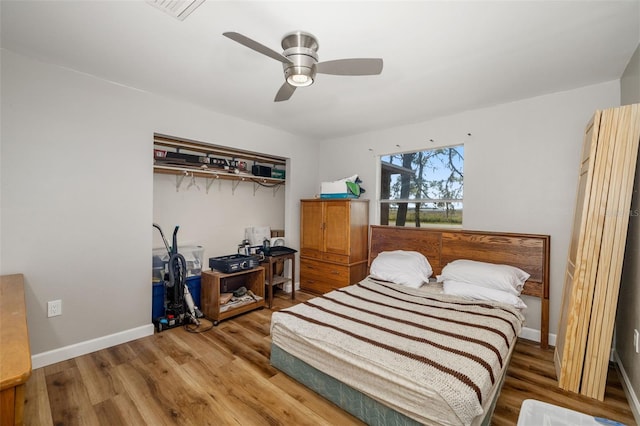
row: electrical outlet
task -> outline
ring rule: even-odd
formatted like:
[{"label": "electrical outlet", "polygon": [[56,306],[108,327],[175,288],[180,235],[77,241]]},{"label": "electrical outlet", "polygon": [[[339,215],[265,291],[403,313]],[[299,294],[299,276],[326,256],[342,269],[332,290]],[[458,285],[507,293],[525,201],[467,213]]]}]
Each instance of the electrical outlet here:
[{"label": "electrical outlet", "polygon": [[634,329],[634,345],[635,351],[636,353],[640,353],[640,337],[638,329]]},{"label": "electrical outlet", "polygon": [[53,300],[55,301],[51,301],[47,302],[48,316],[48,317],[52,317],[62,315],[62,301],[60,300]]}]

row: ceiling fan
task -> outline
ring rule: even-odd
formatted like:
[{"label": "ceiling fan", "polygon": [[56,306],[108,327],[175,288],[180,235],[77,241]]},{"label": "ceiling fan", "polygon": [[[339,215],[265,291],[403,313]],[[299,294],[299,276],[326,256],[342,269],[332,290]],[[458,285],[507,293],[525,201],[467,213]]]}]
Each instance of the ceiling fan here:
[{"label": "ceiling fan", "polygon": [[383,60],[379,58],[357,58],[343,59],[319,62],[317,52],[319,45],[316,38],[311,34],[300,31],[296,31],[287,34],[283,37],[281,45],[284,50],[281,54],[241,34],[234,32],[225,32],[223,35],[249,48],[283,63],[285,81],[277,93],[274,100],[276,102],[288,100],[297,88],[311,85],[314,81],[317,73],[324,74],[353,76],[368,75],[377,75],[382,72]]}]

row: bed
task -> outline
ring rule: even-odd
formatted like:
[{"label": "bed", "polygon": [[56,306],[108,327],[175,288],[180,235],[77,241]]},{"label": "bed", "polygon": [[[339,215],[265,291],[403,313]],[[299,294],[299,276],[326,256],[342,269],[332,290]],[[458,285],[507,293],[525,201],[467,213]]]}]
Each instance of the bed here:
[{"label": "bed", "polygon": [[[372,226],[370,230],[369,257],[371,275],[359,283],[335,290],[273,314],[271,326],[272,341],[271,364],[367,423],[383,425],[433,424],[466,425],[489,424],[524,317],[518,308],[510,304],[488,300],[477,300],[444,293],[442,283],[432,283],[416,286],[383,276],[381,266],[392,252],[428,259],[428,270],[434,275],[454,279],[461,263],[519,270],[524,284],[517,292],[541,298],[541,347],[548,344],[549,236],[544,235]],[[463,283],[445,279],[444,285],[457,284],[462,288]],[[412,268],[399,263],[401,273]],[[483,270],[473,277],[481,283]]]}]

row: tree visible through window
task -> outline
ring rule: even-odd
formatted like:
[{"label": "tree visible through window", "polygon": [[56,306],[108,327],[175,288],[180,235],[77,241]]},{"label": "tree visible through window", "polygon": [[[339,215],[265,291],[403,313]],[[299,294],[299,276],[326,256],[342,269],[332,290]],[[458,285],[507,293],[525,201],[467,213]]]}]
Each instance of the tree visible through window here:
[{"label": "tree visible through window", "polygon": [[444,224],[458,225],[462,224],[463,205],[464,145],[382,156],[381,163],[380,224],[387,225],[420,227],[424,224]]}]

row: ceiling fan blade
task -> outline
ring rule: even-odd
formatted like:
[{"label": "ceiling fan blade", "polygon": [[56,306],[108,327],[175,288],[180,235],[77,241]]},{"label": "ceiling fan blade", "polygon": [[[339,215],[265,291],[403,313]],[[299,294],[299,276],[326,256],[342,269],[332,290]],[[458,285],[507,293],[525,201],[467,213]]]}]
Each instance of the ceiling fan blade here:
[{"label": "ceiling fan blade", "polygon": [[285,82],[281,87],[277,93],[275,97],[274,102],[278,102],[287,100],[292,96],[296,89],[296,86],[294,86],[285,81]]},{"label": "ceiling fan blade", "polygon": [[270,57],[286,64],[290,64],[291,62],[288,58],[266,46],[247,37],[241,34],[234,32],[224,32],[223,35],[257,52]]},{"label": "ceiling fan blade", "polygon": [[316,65],[317,69],[317,73],[354,76],[363,75],[376,75],[382,73],[383,64],[383,60],[379,58],[353,58],[351,59],[344,59],[321,62]]}]

